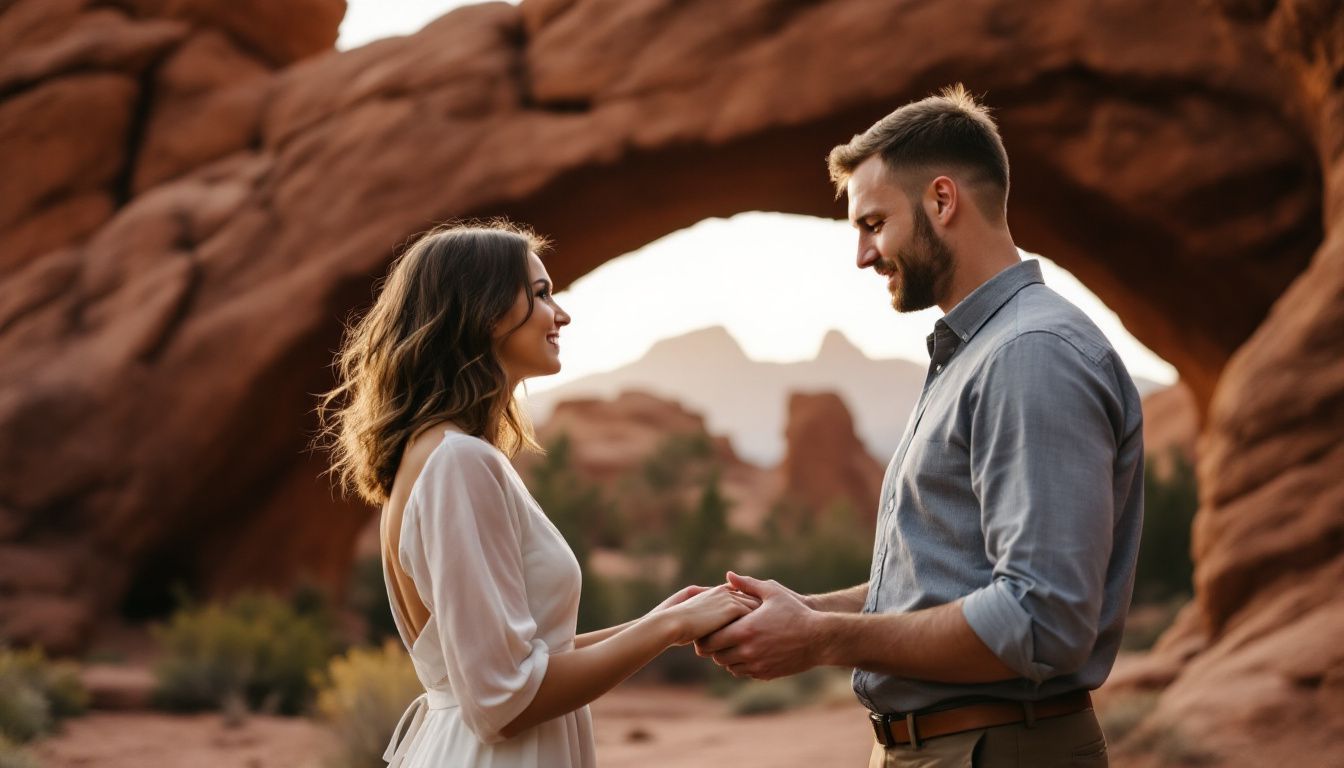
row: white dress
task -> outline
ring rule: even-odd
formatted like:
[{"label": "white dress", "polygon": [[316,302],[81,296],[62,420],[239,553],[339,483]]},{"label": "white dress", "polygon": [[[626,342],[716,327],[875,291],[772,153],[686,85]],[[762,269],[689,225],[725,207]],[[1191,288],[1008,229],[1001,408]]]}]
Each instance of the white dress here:
[{"label": "white dress", "polygon": [[402,517],[397,557],[431,616],[413,644],[405,617],[399,615],[387,566],[383,569],[395,623],[426,692],[409,706],[384,756],[392,768],[468,767],[492,768],[593,767],[595,763],[591,716],[586,706],[505,740],[499,732],[530,704],[546,672],[550,654],[574,648],[581,574],[571,549],[534,500],[505,456],[486,441],[447,429],[415,481]]}]

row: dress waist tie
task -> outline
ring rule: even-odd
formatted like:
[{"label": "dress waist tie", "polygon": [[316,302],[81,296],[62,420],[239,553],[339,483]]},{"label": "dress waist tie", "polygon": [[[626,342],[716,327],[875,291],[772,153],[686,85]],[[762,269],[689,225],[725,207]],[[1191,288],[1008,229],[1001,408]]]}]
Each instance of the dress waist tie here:
[{"label": "dress waist tie", "polygon": [[388,762],[388,768],[399,768],[405,759],[407,751],[422,727],[426,715],[429,710],[449,709],[458,705],[453,695],[446,691],[428,690],[411,702],[394,729],[382,759]]}]

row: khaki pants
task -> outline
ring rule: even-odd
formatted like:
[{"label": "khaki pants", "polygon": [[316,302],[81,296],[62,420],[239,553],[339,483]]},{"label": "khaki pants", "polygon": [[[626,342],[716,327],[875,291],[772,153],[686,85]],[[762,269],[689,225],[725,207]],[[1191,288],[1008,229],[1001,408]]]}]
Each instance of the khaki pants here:
[{"label": "khaki pants", "polygon": [[931,739],[922,743],[919,750],[905,744],[888,749],[876,744],[868,768],[1053,768],[1057,767],[1106,768],[1108,761],[1106,742],[1093,711],[1085,710],[1071,715],[1038,720],[1032,728],[1017,724],[965,732]]}]

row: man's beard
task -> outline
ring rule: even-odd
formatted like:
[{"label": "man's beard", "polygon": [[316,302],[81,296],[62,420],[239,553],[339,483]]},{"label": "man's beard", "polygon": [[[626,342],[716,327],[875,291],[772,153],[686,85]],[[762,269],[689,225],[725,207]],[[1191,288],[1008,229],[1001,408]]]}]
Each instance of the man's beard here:
[{"label": "man's beard", "polygon": [[898,290],[892,297],[892,307],[902,313],[922,310],[937,304],[939,297],[945,295],[955,269],[955,262],[951,251],[934,230],[925,212],[917,207],[914,213],[913,237],[909,247],[897,252],[896,261],[899,267]]}]

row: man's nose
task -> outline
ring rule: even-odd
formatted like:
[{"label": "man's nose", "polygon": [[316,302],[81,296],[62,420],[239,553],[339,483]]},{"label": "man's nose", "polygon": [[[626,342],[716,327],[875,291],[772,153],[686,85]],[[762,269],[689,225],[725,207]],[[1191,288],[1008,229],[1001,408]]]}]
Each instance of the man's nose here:
[{"label": "man's nose", "polygon": [[864,269],[873,265],[878,261],[878,254],[876,248],[865,242],[860,242],[857,250],[856,261],[857,268]]}]

